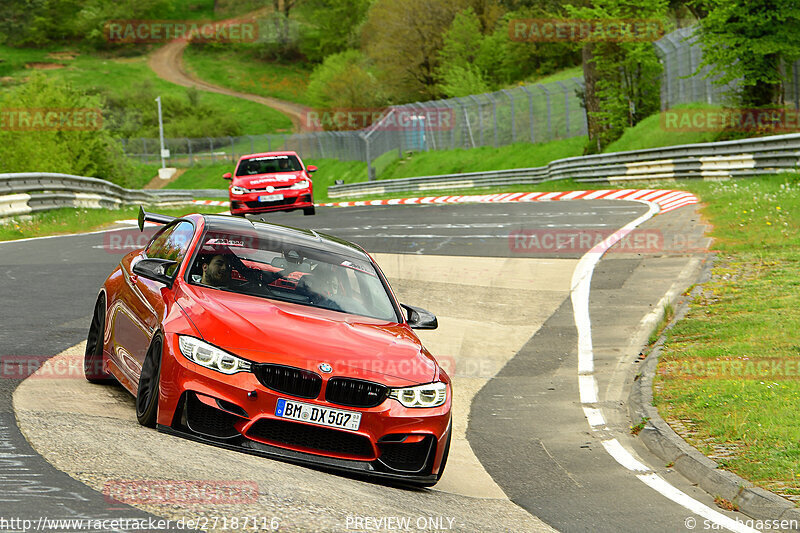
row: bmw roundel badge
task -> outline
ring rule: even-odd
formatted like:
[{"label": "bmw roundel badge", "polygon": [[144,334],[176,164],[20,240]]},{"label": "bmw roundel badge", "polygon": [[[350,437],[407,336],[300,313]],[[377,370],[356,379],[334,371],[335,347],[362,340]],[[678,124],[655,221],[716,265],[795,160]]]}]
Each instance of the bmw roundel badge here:
[{"label": "bmw roundel badge", "polygon": [[318,367],[320,371],[324,373],[328,373],[332,372],[332,367],[330,364],[326,363],[320,363]]}]

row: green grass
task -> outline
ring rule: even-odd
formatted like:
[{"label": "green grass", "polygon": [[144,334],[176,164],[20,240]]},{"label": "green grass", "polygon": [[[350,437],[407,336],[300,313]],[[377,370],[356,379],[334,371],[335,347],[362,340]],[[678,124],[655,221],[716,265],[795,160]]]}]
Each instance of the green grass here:
[{"label": "green grass", "polygon": [[132,162],[133,173],[129,176],[131,180],[129,186],[132,189],[140,189],[149,183],[152,179],[158,175],[158,169],[160,168],[160,164],[144,164],[137,162]]},{"label": "green grass", "polygon": [[586,140],[585,136],[537,144],[519,143],[496,148],[492,147],[482,147],[469,150],[460,149],[443,151],[417,152],[408,155],[387,165],[384,171],[379,173],[380,179],[400,178],[455,173],[534,167],[542,166],[554,160],[574,156],[581,155]]},{"label": "green grass", "polygon": [[[661,123],[661,113],[656,113],[646,118],[635,126],[626,130],[622,137],[608,146],[604,151],[605,153],[624,151],[637,150],[684,144],[688,144],[714,141],[720,136],[720,132],[686,131],[671,131],[664,128]],[[715,107],[703,104],[683,104],[673,109],[718,109]]]},{"label": "green grass", "polygon": [[64,62],[47,56],[51,50],[46,48],[40,49],[16,48],[0,45],[0,75],[4,77],[9,76],[20,71],[30,71],[26,69],[26,64],[33,63],[54,63],[59,64]]},{"label": "green grass", "polygon": [[307,105],[312,105],[306,93],[311,67],[303,63],[283,64],[258,60],[252,56],[249,47],[228,47],[224,50],[208,48],[201,48],[189,46],[184,53],[184,63],[192,73],[208,82],[242,92],[281,99]]},{"label": "green grass", "polygon": [[[148,68],[146,56],[127,58],[106,58],[93,54],[81,54],[74,58],[61,60],[43,59],[41,54],[28,50],[18,50],[0,45],[0,57],[6,58],[6,54],[14,59],[8,62],[15,67],[7,73],[21,82],[31,71],[24,68],[24,64],[33,60],[65,64],[64,68],[52,70],[42,70],[46,75],[70,82],[77,88],[92,92],[103,90],[110,92],[121,92],[144,82],[151,83],[161,96],[171,95],[181,98],[186,98],[186,89],[160,79]],[[293,123],[287,116],[266,106],[238,98],[214,93],[199,92],[200,101],[222,110],[239,121],[244,135],[251,135],[280,132],[291,132]],[[156,114],[156,107],[154,102],[152,112]],[[170,119],[166,115],[165,122]]]},{"label": "green grass", "polygon": [[723,466],[764,488],[790,495],[800,494],[800,413],[800,381],[797,374],[787,376],[772,372],[762,376],[743,375],[741,371],[715,376],[703,376],[690,372],[670,373],[670,369],[690,368],[695,365],[705,368],[722,360],[741,363],[771,361],[800,365],[800,346],[794,333],[800,329],[800,191],[800,175],[782,175],[717,183],[682,183],[679,187],[694,191],[705,204],[703,213],[713,225],[714,246],[720,253],[711,281],[702,286],[698,296],[691,304],[688,316],[668,332],[655,384],[656,405],[666,420],[680,421],[693,432],[687,439],[702,451],[713,456],[714,447],[735,450],[733,456],[721,460]]},{"label": "green grass", "polygon": [[[79,233],[101,229],[112,225],[115,221],[127,219],[135,219],[138,215],[139,206],[127,206],[120,209],[96,209],[62,208],[25,217],[17,217],[0,225],[0,241],[5,241],[52,235]],[[175,216],[182,216],[189,213],[206,212],[210,213],[219,212],[220,208],[211,206],[196,206],[188,205],[184,207],[172,208],[154,208],[160,213]]]},{"label": "green grass", "polygon": [[543,84],[568,80],[574,78],[583,78],[583,70],[582,66],[576,66],[570,68],[564,69],[549,75],[538,77],[533,77],[520,83],[511,86],[511,87],[522,84]]}]

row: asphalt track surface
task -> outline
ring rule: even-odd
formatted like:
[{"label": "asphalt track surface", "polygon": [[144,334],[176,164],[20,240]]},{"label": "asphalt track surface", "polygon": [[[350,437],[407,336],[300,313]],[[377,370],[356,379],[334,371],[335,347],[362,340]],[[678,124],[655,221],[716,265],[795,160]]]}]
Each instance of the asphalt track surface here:
[{"label": "asphalt track surface", "polygon": [[[580,406],[577,383],[576,332],[568,297],[528,342],[474,398],[467,436],[478,458],[495,481],[513,502],[559,531],[686,531],[685,521],[692,517],[702,530],[705,520],[648,488],[609,456],[590,430]],[[292,213],[264,217],[276,223],[316,229],[360,243],[370,252],[396,254],[422,254],[473,257],[518,257],[510,248],[509,233],[516,230],[566,231],[574,228],[614,231],[647,211],[646,206],[632,202],[606,201],[572,201],[523,204],[441,205],[320,209],[314,218]],[[0,290],[5,304],[0,309],[0,357],[51,357],[85,339],[90,313],[100,284],[121,257],[104,249],[109,233],[0,243]],[[635,373],[636,353],[630,353],[639,322],[685,269],[693,253],[608,254],[597,267],[592,284],[591,311],[601,397],[610,413],[609,427],[638,457],[680,490],[713,508],[713,499],[650,456],[628,433],[623,403],[624,382]],[[0,387],[0,530],[21,530],[3,525],[2,518],[27,518],[36,525],[39,518],[87,518],[154,517],[132,507],[107,502],[101,494],[52,467],[33,450],[18,429],[10,399],[20,380],[4,375]],[[656,231],[688,234],[697,230],[694,209],[688,206],[645,223]],[[581,257],[582,251],[557,251],[553,257]],[[485,530],[504,530],[488,516]]]}]

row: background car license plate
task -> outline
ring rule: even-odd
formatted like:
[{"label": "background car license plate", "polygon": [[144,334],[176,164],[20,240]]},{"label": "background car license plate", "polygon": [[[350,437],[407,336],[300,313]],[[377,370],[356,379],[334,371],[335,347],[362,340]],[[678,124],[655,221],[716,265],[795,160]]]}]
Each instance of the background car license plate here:
[{"label": "background car license plate", "polygon": [[284,199],[284,198],[283,194],[274,194],[270,195],[262,195],[258,197],[258,201],[261,202],[266,202],[279,201]]},{"label": "background car license plate", "polygon": [[275,414],[276,416],[320,425],[345,429],[353,431],[358,430],[360,425],[361,413],[317,406],[284,399],[278,399]]}]

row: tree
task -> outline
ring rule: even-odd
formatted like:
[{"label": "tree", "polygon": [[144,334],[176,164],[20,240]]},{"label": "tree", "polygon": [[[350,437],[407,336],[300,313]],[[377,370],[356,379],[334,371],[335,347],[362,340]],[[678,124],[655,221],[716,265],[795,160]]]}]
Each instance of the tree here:
[{"label": "tree", "polygon": [[[660,99],[659,87],[661,67],[651,42],[623,38],[614,40],[598,40],[584,43],[582,47],[582,58],[585,85],[583,97],[588,119],[588,130],[590,142],[587,151],[596,153],[621,136],[625,128],[632,126],[659,109]],[[605,20],[640,19],[663,21],[668,5],[667,0],[595,0],[590,7],[566,6],[569,14],[577,18],[599,21]]]},{"label": "tree", "polygon": [[[56,172],[87,176],[95,176],[110,180],[124,186],[129,184],[130,164],[124,156],[121,146],[106,127],[98,129],[103,121],[81,122],[86,128],[77,125],[73,130],[68,122],[62,129],[61,122],[54,125],[42,123],[38,127],[36,120],[28,121],[34,127],[17,129],[10,118],[9,127],[0,129],[0,158],[5,172]],[[26,112],[33,116],[43,117],[45,113],[58,110],[72,110],[80,114],[82,110],[99,110],[101,102],[98,96],[89,96],[67,84],[40,74],[35,74],[24,84],[0,94],[0,110]]]},{"label": "tree", "polygon": [[439,60],[439,52],[443,45],[443,35],[450,26],[456,14],[468,5],[466,0],[377,0],[369,9],[362,33],[365,51],[383,74],[383,82],[397,100],[408,101],[418,99],[429,99],[438,96],[437,88]]},{"label": "tree", "polygon": [[360,46],[360,34],[371,0],[305,0],[298,6],[308,24],[303,33],[301,45],[301,50],[310,61],[321,61],[327,56]]},{"label": "tree", "polygon": [[753,107],[783,104],[784,62],[800,59],[800,4],[795,0],[748,0],[744,2],[733,0],[707,0],[708,16],[700,20],[698,35],[704,49],[703,66],[710,66],[709,76],[720,75],[715,83],[724,84],[740,79],[739,99],[742,106]]},{"label": "tree", "polygon": [[328,56],[323,63],[317,66],[311,74],[307,91],[307,95],[316,106],[322,108],[340,108],[348,109],[371,108],[385,105],[386,99],[368,60],[359,50],[349,50],[344,52]]}]

